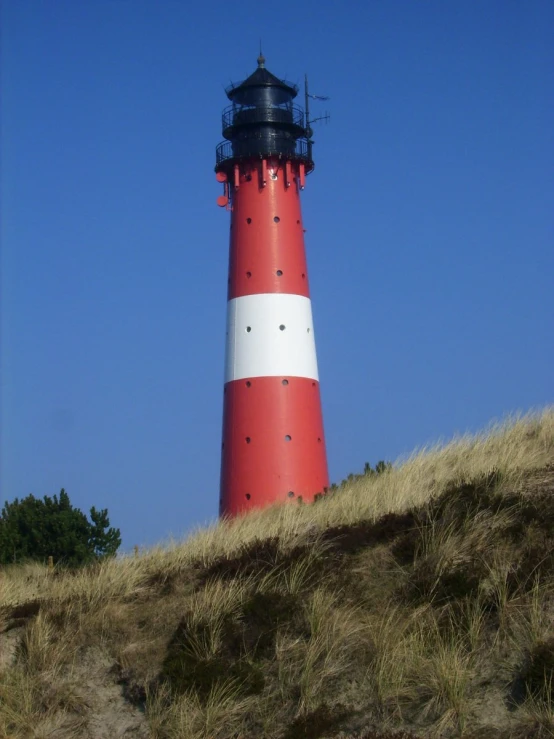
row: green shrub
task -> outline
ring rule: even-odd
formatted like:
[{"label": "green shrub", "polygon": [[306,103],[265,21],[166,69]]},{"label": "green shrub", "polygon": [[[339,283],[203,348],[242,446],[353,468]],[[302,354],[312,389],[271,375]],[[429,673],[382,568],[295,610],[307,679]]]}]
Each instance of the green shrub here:
[{"label": "green shrub", "polygon": [[70,566],[78,566],[115,554],[121,543],[120,530],[110,527],[107,509],[97,510],[93,506],[90,511],[90,522],[83,512],[72,506],[67,493],[62,489],[59,496],[45,496],[42,500],[30,495],[21,500],[16,498],[13,502],[4,504],[0,518],[0,565],[31,560],[46,561],[51,555],[55,563]]}]

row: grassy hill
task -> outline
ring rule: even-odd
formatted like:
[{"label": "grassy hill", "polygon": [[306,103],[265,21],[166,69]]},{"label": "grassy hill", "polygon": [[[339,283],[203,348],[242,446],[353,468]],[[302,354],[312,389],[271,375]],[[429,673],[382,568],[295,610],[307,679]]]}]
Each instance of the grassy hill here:
[{"label": "grassy hill", "polygon": [[52,570],[37,564],[0,569],[0,738],[68,738],[245,739],[391,738],[426,737],[554,737],[554,412],[549,410],[414,455],[381,475],[363,475],[313,505],[286,504],[201,530],[185,542],[75,571]]}]

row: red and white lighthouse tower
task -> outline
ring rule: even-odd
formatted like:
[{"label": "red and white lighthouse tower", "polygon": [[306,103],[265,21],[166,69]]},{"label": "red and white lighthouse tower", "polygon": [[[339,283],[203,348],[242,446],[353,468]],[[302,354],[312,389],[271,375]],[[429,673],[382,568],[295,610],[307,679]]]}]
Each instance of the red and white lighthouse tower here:
[{"label": "red and white lighthouse tower", "polygon": [[250,509],[301,498],[307,503],[329,486],[318,374],[300,198],[307,174],[313,169],[310,134],[303,110],[293,103],[299,88],[274,76],[265,67],[265,59],[260,55],[256,71],[240,84],[232,85],[225,91],[232,104],[224,110],[222,120],[224,141],[217,148],[216,178],[224,185],[224,193],[217,201],[231,212],[220,506],[220,514],[232,516]]}]

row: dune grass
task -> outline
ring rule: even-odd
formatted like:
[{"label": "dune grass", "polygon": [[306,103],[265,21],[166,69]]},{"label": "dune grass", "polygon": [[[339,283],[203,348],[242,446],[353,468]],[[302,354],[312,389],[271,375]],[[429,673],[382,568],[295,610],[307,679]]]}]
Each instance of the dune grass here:
[{"label": "dune grass", "polygon": [[[184,541],[73,571],[31,564],[0,569],[0,736],[14,738],[124,736],[182,739],[369,737],[554,737],[554,411],[547,409],[417,453],[380,475],[361,475],[313,505],[290,504],[256,512],[200,530]],[[121,716],[129,709],[128,726]]]}]

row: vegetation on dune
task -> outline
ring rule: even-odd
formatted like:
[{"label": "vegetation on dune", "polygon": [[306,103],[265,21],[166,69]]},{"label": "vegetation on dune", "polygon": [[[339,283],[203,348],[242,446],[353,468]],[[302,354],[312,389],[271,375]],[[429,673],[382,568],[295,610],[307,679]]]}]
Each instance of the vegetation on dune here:
[{"label": "vegetation on dune", "polygon": [[76,566],[115,555],[121,543],[120,531],[110,526],[107,509],[98,510],[93,506],[90,511],[90,522],[83,512],[73,506],[66,491],[62,488],[59,496],[45,496],[42,500],[30,495],[23,499],[5,503],[0,515],[0,564],[18,563],[36,560],[47,563],[49,556],[59,565]]},{"label": "vegetation on dune", "polygon": [[554,415],[549,411],[415,455],[402,464],[358,477],[314,505],[274,507],[202,530],[183,543],[74,570],[49,570],[38,564],[4,567],[0,575],[0,735],[16,739],[51,736],[63,739],[120,735],[161,739],[321,739],[409,739],[413,737],[527,739],[554,735]]},{"label": "vegetation on dune", "polygon": [[[379,475],[389,471],[392,469],[392,463],[380,459],[376,464],[374,468],[372,468],[370,463],[366,462],[364,466],[364,472],[361,474],[350,473],[347,477],[338,484],[334,483],[330,486],[330,491],[333,493],[339,490],[347,488],[352,482],[369,476]],[[321,495],[317,494],[316,499],[320,499]]]}]

